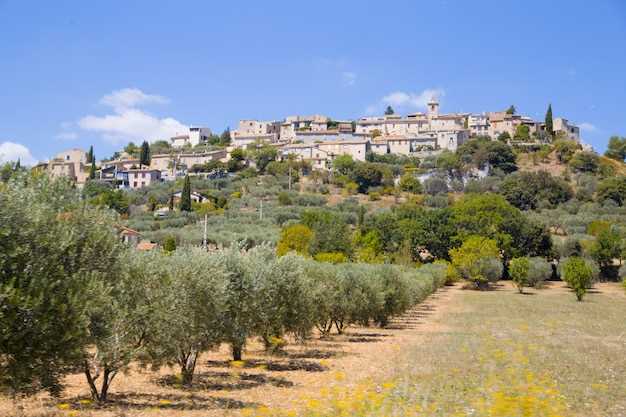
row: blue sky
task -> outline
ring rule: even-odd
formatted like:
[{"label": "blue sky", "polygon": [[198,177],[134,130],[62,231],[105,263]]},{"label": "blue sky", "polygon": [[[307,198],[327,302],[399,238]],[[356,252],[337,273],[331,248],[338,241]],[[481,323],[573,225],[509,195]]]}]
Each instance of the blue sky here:
[{"label": "blue sky", "polygon": [[399,113],[418,111],[425,97],[435,92],[441,96],[442,112],[478,112],[500,110],[513,103],[519,112],[542,120],[548,103],[552,103],[556,116],[563,116],[583,126],[583,139],[602,152],[611,134],[626,134],[626,2],[616,0],[576,1],[400,1],[388,2],[344,1],[291,2],[283,1],[217,2],[195,1],[56,1],[0,0],[0,159],[18,155],[24,160],[45,160],[65,148],[94,146],[98,157],[106,157],[130,140],[152,139],[189,124],[205,125],[218,132],[244,118],[279,119],[291,114],[323,114],[338,118],[356,118],[379,110],[390,101]]}]

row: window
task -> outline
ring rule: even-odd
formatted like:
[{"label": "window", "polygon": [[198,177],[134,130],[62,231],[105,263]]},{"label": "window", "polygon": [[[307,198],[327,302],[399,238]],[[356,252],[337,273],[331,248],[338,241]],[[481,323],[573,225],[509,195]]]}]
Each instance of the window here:
[{"label": "window", "polygon": [[137,182],[135,182],[137,181],[133,182],[133,187],[136,188],[137,186]]}]

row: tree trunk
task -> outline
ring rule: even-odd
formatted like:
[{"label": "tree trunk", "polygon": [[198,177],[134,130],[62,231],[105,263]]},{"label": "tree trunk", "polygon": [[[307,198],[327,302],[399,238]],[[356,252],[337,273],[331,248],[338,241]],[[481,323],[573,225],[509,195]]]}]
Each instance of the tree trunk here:
[{"label": "tree trunk", "polygon": [[233,360],[236,361],[241,361],[242,359],[242,345],[238,343],[233,343],[232,346],[232,350]]},{"label": "tree trunk", "polygon": [[343,334],[344,324],[343,325],[343,320],[334,320],[334,323],[337,330],[338,334]]},{"label": "tree trunk", "polygon": [[191,351],[180,363],[181,369],[182,385],[188,387],[192,385],[193,381],[193,377],[195,372],[195,368],[198,355],[196,351]]},{"label": "tree trunk", "polygon": [[100,375],[99,370],[94,377],[90,369],[89,364],[85,361],[84,371],[90,390],[92,399],[98,403],[102,403],[107,401],[108,391],[113,380],[117,372],[107,367],[104,368],[102,376],[102,383],[99,391],[97,387],[96,382]]}]

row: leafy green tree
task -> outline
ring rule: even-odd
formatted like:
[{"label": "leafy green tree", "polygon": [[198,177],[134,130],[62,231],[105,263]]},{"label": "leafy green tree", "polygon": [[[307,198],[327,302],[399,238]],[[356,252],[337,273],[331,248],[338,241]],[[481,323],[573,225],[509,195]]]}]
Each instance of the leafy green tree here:
[{"label": "leafy green tree", "polygon": [[395,113],[393,109],[389,104],[386,108],[385,112],[383,113],[386,115],[393,115]]},{"label": "leafy green tree", "polygon": [[139,162],[140,168],[143,166],[147,167],[150,166],[151,160],[150,146],[148,142],[147,141],[143,141],[140,150]]},{"label": "leafy green tree", "polygon": [[591,267],[583,258],[577,257],[571,257],[563,264],[562,273],[563,280],[574,290],[578,301],[582,301],[587,291],[593,282],[593,272]]},{"label": "leafy green tree", "polygon": [[478,195],[467,195],[455,203],[452,209],[453,214],[452,223],[456,229],[455,241],[464,241],[469,235],[478,235],[488,237],[495,240],[502,251],[505,260],[520,256],[547,256],[550,252],[552,244],[548,231],[541,225],[533,221],[528,220],[519,210],[511,205],[501,196],[490,193],[485,193]]},{"label": "leafy green tree", "polygon": [[536,209],[539,202],[546,201],[555,206],[570,200],[573,196],[573,191],[567,182],[559,178],[553,176],[544,170],[537,172],[517,172],[510,175],[506,176],[500,188],[500,193],[513,205],[522,210]]},{"label": "leafy green tree", "polygon": [[253,152],[253,158],[255,162],[257,168],[262,174],[265,170],[269,163],[276,160],[278,155],[278,151],[275,146],[265,145]]},{"label": "leafy green tree", "polygon": [[572,158],[576,152],[580,149],[580,145],[576,141],[564,139],[561,139],[554,142],[554,148],[559,162],[564,163],[568,163]]},{"label": "leafy green tree", "polygon": [[545,129],[547,133],[551,136],[555,135],[554,134],[553,121],[553,114],[551,104],[549,104],[545,117]]},{"label": "leafy green tree", "polygon": [[241,148],[234,148],[230,154],[230,158],[227,163],[227,168],[229,172],[234,172],[238,171],[242,169],[245,161],[245,151]]},{"label": "leafy green tree", "polygon": [[231,142],[231,135],[230,128],[227,127],[222,133],[220,136],[220,145],[225,146],[229,145]]},{"label": "leafy green tree", "polygon": [[314,239],[314,232],[307,226],[300,224],[296,224],[287,226],[282,229],[279,240],[277,244],[276,252],[278,256],[283,256],[292,251],[294,251],[301,255],[308,256],[310,253],[312,243]]},{"label": "leafy green tree", "polygon": [[361,193],[366,193],[370,187],[375,187],[382,184],[385,173],[379,164],[364,162],[362,163],[358,163],[351,173],[351,177],[358,186],[358,191]]},{"label": "leafy green tree", "polygon": [[457,150],[457,154],[460,160],[466,164],[471,164],[481,169],[488,164],[491,169],[498,169],[506,173],[510,173],[517,170],[516,157],[511,147],[506,144],[499,141],[492,141],[486,138],[472,139],[460,146]]},{"label": "leafy green tree", "polygon": [[[473,235],[467,238],[459,248],[450,249],[451,262],[462,278],[473,283],[476,288],[483,289],[491,282],[497,281],[500,277],[498,273],[502,273],[502,265],[499,259],[500,255],[500,251],[495,240],[480,236]],[[493,266],[497,263],[500,265],[500,269],[495,268],[495,274]],[[494,264],[493,260],[497,261]]]},{"label": "leafy green tree", "polygon": [[530,264],[529,259],[525,257],[521,257],[517,258],[513,258],[510,262],[509,267],[509,274],[513,282],[514,282],[520,293],[523,293],[524,286],[530,286],[529,280],[529,276]]},{"label": "leafy green tree", "polygon": [[181,211],[189,212],[192,210],[191,191],[191,185],[189,175],[185,175],[184,182],[181,196],[180,207]]},{"label": "leafy green tree", "polygon": [[509,133],[505,131],[499,134],[496,139],[501,142],[506,144],[511,138],[511,137]]},{"label": "leafy green tree", "polygon": [[626,162],[626,137],[612,136],[609,141],[607,149],[605,153],[605,156],[622,162]]},{"label": "leafy green tree", "polygon": [[314,237],[310,247],[310,252],[314,255],[320,252],[340,252],[349,256],[352,253],[350,231],[348,225],[342,216],[332,211],[321,209],[313,209],[304,211],[301,216],[301,223],[313,231]]},{"label": "leafy green tree", "polygon": [[593,152],[583,151],[584,152],[579,152],[573,155],[569,162],[569,166],[576,172],[586,172],[595,173],[599,171],[600,163],[599,156]]},{"label": "leafy green tree", "polygon": [[515,139],[519,141],[529,141],[530,139],[530,130],[529,126],[522,124],[517,126],[515,131],[514,138]]},{"label": "leafy green tree", "polygon": [[332,164],[333,170],[341,175],[351,176],[352,172],[356,166],[356,163],[350,155],[340,155],[333,159]]},{"label": "leafy green tree", "polygon": [[122,190],[115,190],[111,189],[102,193],[89,200],[90,203],[96,206],[109,208],[115,211],[120,214],[128,214],[130,204],[129,199],[126,193]]},{"label": "leafy green tree", "polygon": [[128,154],[133,157],[137,157],[140,153],[140,147],[139,147],[135,144],[133,142],[129,142],[124,148],[124,152]]},{"label": "leafy green tree", "polygon": [[418,179],[417,179],[413,173],[407,172],[401,177],[399,182],[399,186],[402,191],[408,192],[414,194],[420,194],[424,191],[422,185]]},{"label": "leafy green tree", "polygon": [[620,176],[618,177],[608,178],[601,181],[598,186],[597,196],[597,200],[601,202],[608,200],[612,200],[621,207],[626,203],[626,176]]},{"label": "leafy green tree", "polygon": [[591,246],[590,255],[598,264],[603,275],[608,278],[611,276],[613,261],[621,258],[621,237],[618,232],[610,229],[607,229],[600,231],[596,239]]},{"label": "leafy green tree", "polygon": [[514,115],[516,113],[516,109],[514,105],[511,105],[506,111],[507,115],[508,114]]},{"label": "leafy green tree", "polygon": [[58,395],[62,387],[62,378],[66,373],[74,371],[81,362],[83,348],[88,344],[87,324],[92,290],[108,280],[111,272],[116,270],[118,256],[122,248],[114,227],[117,219],[109,211],[94,207],[81,200],[78,192],[66,179],[51,179],[46,176],[21,174],[5,185],[0,194],[0,310],[0,389],[15,394],[46,390]]}]

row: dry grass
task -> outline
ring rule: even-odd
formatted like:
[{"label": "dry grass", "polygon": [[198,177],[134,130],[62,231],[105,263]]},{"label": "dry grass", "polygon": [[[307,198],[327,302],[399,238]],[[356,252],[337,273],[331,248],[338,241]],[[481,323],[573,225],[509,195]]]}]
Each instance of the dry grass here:
[{"label": "dry grass", "polygon": [[[110,405],[98,409],[87,401],[87,391],[80,375],[69,377],[67,395],[57,402],[43,397],[29,400],[25,408],[29,415],[48,416],[272,416],[314,415],[375,416],[401,415],[464,416],[626,416],[626,295],[619,284],[599,284],[581,304],[561,283],[553,283],[546,288],[521,295],[506,282],[495,291],[481,292],[463,290],[458,286],[440,291],[387,329],[351,328],[347,334],[323,340],[315,340],[304,346],[290,346],[282,356],[266,356],[258,345],[251,345],[244,363],[230,363],[225,350],[203,357],[194,389],[184,389],[178,385],[174,370],[164,369],[157,374],[134,370],[114,381]],[[16,414],[13,404],[0,402],[0,415]]]}]

